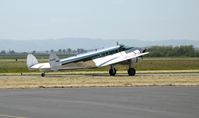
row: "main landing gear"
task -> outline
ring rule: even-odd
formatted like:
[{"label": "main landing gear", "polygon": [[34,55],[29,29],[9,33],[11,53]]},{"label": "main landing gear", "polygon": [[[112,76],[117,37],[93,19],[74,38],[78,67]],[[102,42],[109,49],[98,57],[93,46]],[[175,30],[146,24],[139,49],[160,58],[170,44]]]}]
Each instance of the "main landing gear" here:
[{"label": "main landing gear", "polygon": [[[135,76],[136,72],[135,68],[133,68],[129,67],[128,71],[127,71],[129,76]],[[117,72],[117,71],[112,65],[109,70],[110,77],[111,76],[115,76]]]},{"label": "main landing gear", "polygon": [[[135,76],[136,72],[135,68],[134,67],[134,63],[136,63],[132,60],[128,60],[129,66],[128,72],[127,70],[129,76]],[[111,76],[115,76],[117,71],[116,70],[112,64],[109,70],[110,77]]]},{"label": "main landing gear", "polygon": [[134,66],[134,62],[131,60],[129,60],[129,64],[128,75],[131,76],[135,76],[136,72],[135,68],[133,68]]}]

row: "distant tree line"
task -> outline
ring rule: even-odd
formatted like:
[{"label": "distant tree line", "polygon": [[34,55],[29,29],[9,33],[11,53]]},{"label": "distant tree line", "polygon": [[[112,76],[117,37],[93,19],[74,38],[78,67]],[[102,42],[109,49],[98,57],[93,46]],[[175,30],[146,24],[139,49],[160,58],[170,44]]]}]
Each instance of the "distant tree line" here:
[{"label": "distant tree line", "polygon": [[10,50],[8,51],[2,50],[0,53],[1,55],[6,54],[14,54],[17,53],[13,50]]},{"label": "distant tree line", "polygon": [[60,49],[56,50],[44,51],[48,54],[52,53],[50,52],[55,52],[59,55],[74,55],[84,53],[88,51],[86,50],[81,48],[75,49],[68,48],[66,49]]},{"label": "distant tree line", "polygon": [[194,48],[192,45],[186,45],[182,46],[174,46],[176,47],[170,46],[153,46],[149,48],[148,49],[150,53],[148,53],[150,54],[146,56],[151,57],[199,57],[199,50]]},{"label": "distant tree line", "polygon": [[[53,49],[45,51],[38,51],[34,50],[31,52],[29,53],[36,54],[50,54],[52,52],[57,52],[55,53],[62,55],[60,54],[73,55],[87,52],[89,50],[81,49],[83,48],[73,49],[69,48],[67,49],[63,49],[53,50]],[[14,50],[5,51],[7,50],[1,50],[0,53],[1,55],[8,54],[23,54],[19,52],[15,52]],[[26,51],[25,53],[27,53]]]},{"label": "distant tree line", "polygon": [[31,53],[35,55],[37,58],[41,59],[45,59],[49,58],[49,54],[52,52],[54,52],[61,58],[67,57],[70,56],[79,54],[87,52],[89,50],[81,49],[83,48],[73,49],[69,48],[67,49],[63,49],[53,50],[53,49],[45,51],[38,51],[34,50],[30,52],[17,52],[13,50],[7,50],[9,51],[3,50],[1,50],[0,53],[0,58],[9,59],[7,58],[20,59],[26,58],[27,54]]},{"label": "distant tree line", "polygon": [[[86,50],[81,48],[75,49],[68,48],[66,49],[58,49],[58,51],[55,51],[59,54],[63,54],[72,55],[78,54],[85,53],[88,51]],[[52,53],[54,50],[51,50]]]}]

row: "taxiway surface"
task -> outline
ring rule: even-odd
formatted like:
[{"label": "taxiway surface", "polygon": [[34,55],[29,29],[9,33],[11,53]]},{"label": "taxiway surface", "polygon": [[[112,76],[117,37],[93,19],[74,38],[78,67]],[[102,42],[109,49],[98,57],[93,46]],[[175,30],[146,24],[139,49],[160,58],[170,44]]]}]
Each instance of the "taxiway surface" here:
[{"label": "taxiway surface", "polygon": [[16,118],[20,117],[31,118],[38,118],[36,117],[45,118],[198,118],[199,114],[199,87],[134,87],[130,88],[66,88],[52,89],[54,88],[46,89],[0,89],[0,118]]}]

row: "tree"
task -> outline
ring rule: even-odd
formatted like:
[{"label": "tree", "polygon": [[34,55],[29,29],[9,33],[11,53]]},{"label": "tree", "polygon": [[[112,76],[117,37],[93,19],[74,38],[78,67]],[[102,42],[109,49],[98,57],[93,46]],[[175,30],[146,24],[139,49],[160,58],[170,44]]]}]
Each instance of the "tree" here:
[{"label": "tree", "polygon": [[59,49],[58,52],[60,54],[62,54],[62,49]]},{"label": "tree", "polygon": [[63,53],[66,54],[66,49],[63,49]]},{"label": "tree", "polygon": [[32,50],[32,54],[36,54],[36,53],[35,49],[33,52]]},{"label": "tree", "polygon": [[15,54],[15,51],[13,50],[9,50],[9,54]]},{"label": "tree", "polygon": [[148,56],[151,57],[193,57],[198,55],[199,53],[199,51],[195,49],[194,48],[192,45],[186,45],[184,46],[174,46],[176,47],[168,46],[153,46],[149,48],[150,53],[149,54]]},{"label": "tree", "polygon": [[0,53],[1,54],[6,54],[6,51],[4,50],[3,49]]},{"label": "tree", "polygon": [[52,49],[51,49],[50,53],[51,51],[51,53],[55,51]]},{"label": "tree", "polygon": [[68,54],[72,54],[72,49],[70,48],[68,48],[67,51]]}]

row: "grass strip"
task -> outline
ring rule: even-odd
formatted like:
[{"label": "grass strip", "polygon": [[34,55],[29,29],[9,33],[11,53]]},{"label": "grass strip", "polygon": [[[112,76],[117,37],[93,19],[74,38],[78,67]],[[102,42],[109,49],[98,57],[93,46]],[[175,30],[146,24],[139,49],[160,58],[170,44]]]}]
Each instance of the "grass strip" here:
[{"label": "grass strip", "polygon": [[71,73],[66,73],[68,74],[62,73],[50,74],[45,77],[44,78],[40,77],[39,73],[27,73],[21,76],[16,74],[10,75],[1,75],[0,78],[0,88],[61,88],[92,87],[124,87],[145,86],[199,86],[199,73],[178,73],[156,74],[151,74],[149,73],[141,74],[141,72],[135,76],[134,77],[130,77],[125,74],[122,73],[124,72],[118,72],[120,73],[116,76],[110,76],[102,71],[101,73],[83,73],[79,74]]}]

